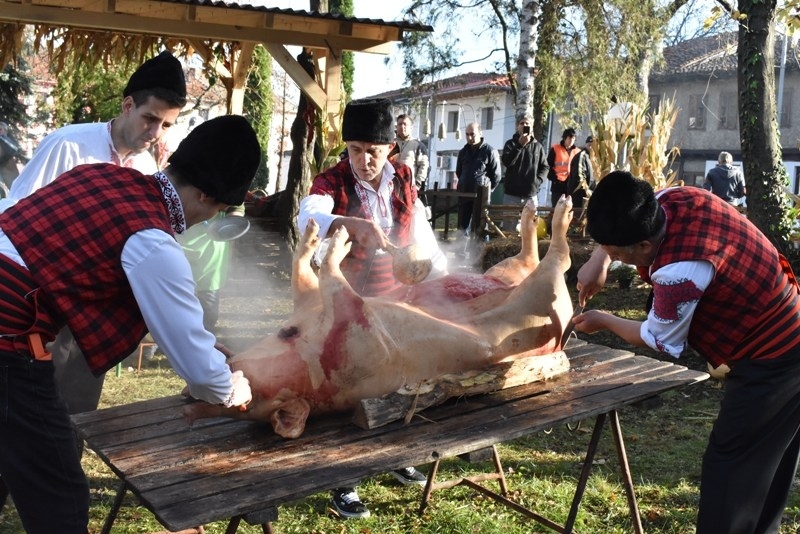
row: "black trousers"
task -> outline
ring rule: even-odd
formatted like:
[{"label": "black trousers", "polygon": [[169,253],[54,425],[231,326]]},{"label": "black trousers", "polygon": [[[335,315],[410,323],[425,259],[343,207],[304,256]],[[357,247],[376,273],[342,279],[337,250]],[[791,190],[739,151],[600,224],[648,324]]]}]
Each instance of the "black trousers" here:
[{"label": "black trousers", "polygon": [[551,199],[551,206],[555,207],[558,201],[562,195],[567,195],[569,189],[567,180],[563,181],[552,180],[550,183]]},{"label": "black trousers", "polygon": [[459,230],[466,230],[469,226],[473,213],[475,200],[467,198],[468,199],[460,198],[458,204],[458,215],[457,224]]},{"label": "black trousers", "polygon": [[775,360],[745,361],[736,364],[726,378],[724,397],[703,458],[700,491],[700,502],[697,526],[697,534],[726,534],[777,533],[800,455],[800,351],[796,350]]},{"label": "black trousers", "polygon": [[82,470],[75,437],[64,401],[60,397],[54,378],[54,366],[52,362],[34,361],[14,353],[0,351],[0,473],[3,483],[11,494],[27,534],[87,533],[89,500],[88,483]]}]

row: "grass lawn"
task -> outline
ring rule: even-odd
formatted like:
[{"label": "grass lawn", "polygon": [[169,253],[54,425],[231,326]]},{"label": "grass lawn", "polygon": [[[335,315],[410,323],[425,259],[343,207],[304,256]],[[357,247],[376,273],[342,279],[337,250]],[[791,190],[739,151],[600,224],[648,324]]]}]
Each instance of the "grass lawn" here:
[{"label": "grass lawn", "polygon": [[[713,379],[664,394],[660,398],[620,410],[620,419],[644,528],[647,533],[694,533],[701,456],[722,394],[722,384]],[[328,494],[323,492],[281,507],[274,528],[280,533],[345,533],[362,534],[423,532],[458,533],[515,533],[552,532],[544,527],[464,486],[436,492],[423,516],[417,514],[422,488],[401,486],[387,474],[362,481],[358,492],[373,514],[368,520],[339,520],[328,508]],[[561,525],[565,523],[594,421],[586,420],[576,428],[559,427],[498,446],[512,499]],[[257,263],[256,272],[238,272],[223,294],[220,340],[238,351],[265,333],[276,328],[291,309],[287,275],[266,262]],[[623,533],[632,531],[625,494],[619,478],[619,467],[611,434],[606,424],[575,528],[581,533]],[[183,385],[160,354],[135,371],[136,359],[128,359],[118,377],[113,371],[107,375],[101,408],[179,393]],[[91,486],[90,532],[99,532],[114,500],[119,481],[91,451],[86,451],[82,461]],[[610,310],[631,318],[641,318],[648,289],[638,286],[626,291],[610,285],[590,303],[592,307]],[[116,533],[164,532],[152,514],[128,494],[112,531]],[[492,461],[470,463],[456,458],[441,462],[438,481],[493,470]],[[800,492],[792,493],[780,532],[786,534],[800,532]],[[12,506],[7,506],[0,517],[0,534],[23,532]],[[612,336],[581,336],[589,342],[630,349]],[[679,363],[703,371],[706,365],[695,355],[689,353]],[[206,533],[224,533],[226,523],[205,525]],[[261,533],[260,527],[241,524],[238,533]],[[252,285],[255,279],[274,282],[269,290]],[[639,350],[635,352],[658,358],[663,356]],[[429,466],[417,466],[424,472]]]}]

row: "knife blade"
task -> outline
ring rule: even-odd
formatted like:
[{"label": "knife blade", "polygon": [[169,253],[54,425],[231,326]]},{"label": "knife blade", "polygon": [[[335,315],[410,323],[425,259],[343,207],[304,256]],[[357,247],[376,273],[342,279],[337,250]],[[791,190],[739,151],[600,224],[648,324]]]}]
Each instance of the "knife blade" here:
[{"label": "knife blade", "polygon": [[574,311],[567,325],[561,338],[561,347],[563,348],[569,339],[570,335],[573,331],[575,326],[573,320],[577,316],[583,313],[585,306],[579,306],[575,307]]}]

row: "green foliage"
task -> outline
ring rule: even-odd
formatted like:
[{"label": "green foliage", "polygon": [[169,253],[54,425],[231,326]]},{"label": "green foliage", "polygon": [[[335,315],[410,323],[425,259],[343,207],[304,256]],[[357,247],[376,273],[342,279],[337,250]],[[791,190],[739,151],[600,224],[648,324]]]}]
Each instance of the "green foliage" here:
[{"label": "green foliage", "polygon": [[23,70],[18,70],[9,64],[0,73],[0,121],[7,123],[12,131],[19,130],[31,121],[26,112],[26,108],[22,101],[22,97],[32,94],[31,84],[33,79],[25,72],[27,65],[24,60],[20,60],[19,65]]},{"label": "green foliage", "polygon": [[257,45],[254,50],[252,64],[248,76],[243,105],[243,115],[249,119],[257,135],[262,151],[262,159],[252,185],[253,189],[265,189],[269,182],[269,175],[267,166],[268,160],[268,148],[271,135],[271,128],[273,112],[273,95],[271,82],[272,70],[272,61],[270,55],[262,45]]},{"label": "green foliage", "polygon": [[101,62],[93,63],[87,61],[83,58],[72,55],[66,59],[64,71],[53,74],[57,81],[54,93],[53,119],[56,127],[71,123],[81,123],[111,120],[121,112],[122,93],[127,82],[137,65],[114,65]]}]

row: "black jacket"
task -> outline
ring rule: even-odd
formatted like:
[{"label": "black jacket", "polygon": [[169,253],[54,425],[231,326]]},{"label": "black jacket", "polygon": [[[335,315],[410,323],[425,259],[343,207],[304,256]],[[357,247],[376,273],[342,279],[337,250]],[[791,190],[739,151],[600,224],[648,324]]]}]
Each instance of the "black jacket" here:
[{"label": "black jacket", "polygon": [[547,176],[549,168],[544,150],[539,142],[533,139],[524,147],[519,144],[519,134],[514,133],[513,138],[505,143],[502,154],[501,159],[506,168],[503,180],[505,194],[526,198],[536,196],[543,181]]}]

